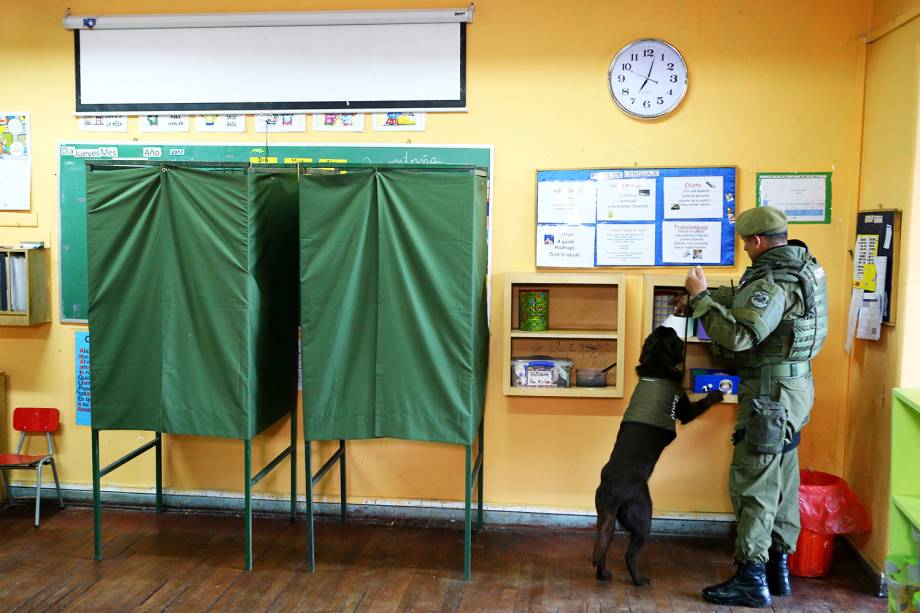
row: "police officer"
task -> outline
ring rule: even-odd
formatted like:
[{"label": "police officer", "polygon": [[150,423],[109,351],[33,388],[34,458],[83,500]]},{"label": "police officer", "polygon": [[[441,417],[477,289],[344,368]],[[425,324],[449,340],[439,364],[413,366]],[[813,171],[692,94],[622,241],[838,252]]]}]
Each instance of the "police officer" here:
[{"label": "police officer", "polygon": [[741,377],[738,415],[733,439],[734,451],[729,473],[729,490],[737,521],[737,537],[735,546],[736,574],[725,582],[703,589],[703,599],[716,604],[761,607],[772,604],[771,595],[791,595],[786,555],[794,552],[799,532],[799,465],[797,451],[800,431],[808,420],[814,397],[811,361],[819,352],[827,334],[827,295],[824,271],[802,241],[787,241],[787,217],[777,208],[764,206],[743,212],[737,219],[736,229],[753,264],[742,275],[738,289],[723,287],[708,289],[702,268],[696,267],[688,273],[685,283],[694,317],[700,318],[712,341],[712,353],[734,365]]}]

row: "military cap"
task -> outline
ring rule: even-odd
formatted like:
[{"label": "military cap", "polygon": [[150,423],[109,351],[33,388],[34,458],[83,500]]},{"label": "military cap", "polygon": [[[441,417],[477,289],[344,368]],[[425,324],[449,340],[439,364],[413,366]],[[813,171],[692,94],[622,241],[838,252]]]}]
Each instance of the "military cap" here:
[{"label": "military cap", "polygon": [[759,206],[743,212],[737,216],[736,231],[740,236],[745,237],[760,235],[767,236],[787,233],[787,219],[784,213],[778,208],[770,206]]}]

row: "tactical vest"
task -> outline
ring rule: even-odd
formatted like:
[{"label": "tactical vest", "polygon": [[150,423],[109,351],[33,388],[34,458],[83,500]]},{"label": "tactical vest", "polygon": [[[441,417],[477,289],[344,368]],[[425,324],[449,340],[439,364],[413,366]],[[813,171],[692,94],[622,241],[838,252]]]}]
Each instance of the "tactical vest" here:
[{"label": "tactical vest", "polygon": [[672,380],[656,378],[640,377],[623,417],[623,421],[647,424],[676,432],[675,426],[676,412],[677,405],[684,391],[680,383]]},{"label": "tactical vest", "polygon": [[798,289],[804,308],[804,314],[787,313],[776,329],[758,344],[749,350],[737,352],[727,350],[713,343],[713,355],[732,360],[738,367],[755,367],[785,363],[805,362],[815,357],[821,349],[828,333],[827,298],[826,280],[824,270],[806,248],[792,245],[772,249],[761,256],[746,270],[740,282],[740,286],[763,278],[781,285],[788,295]]}]

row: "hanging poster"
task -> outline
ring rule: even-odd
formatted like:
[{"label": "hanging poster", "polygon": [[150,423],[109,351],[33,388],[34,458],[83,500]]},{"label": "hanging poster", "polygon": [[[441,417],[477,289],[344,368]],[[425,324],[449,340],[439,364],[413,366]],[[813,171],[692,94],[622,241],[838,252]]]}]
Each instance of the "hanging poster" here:
[{"label": "hanging poster", "polygon": [[828,224],[831,220],[831,172],[809,173],[756,173],[756,206],[773,206],[782,210],[786,215],[789,223],[813,223]]},{"label": "hanging poster", "polygon": [[[734,234],[736,169],[732,167],[700,167],[696,168],[641,168],[562,170],[537,170],[537,267],[645,266],[712,265],[730,266],[734,264]],[[544,236],[569,231],[583,239],[589,234],[584,228],[589,228],[594,241],[591,255],[579,250],[579,258],[548,257],[549,246],[541,242]]]},{"label": "hanging poster", "polygon": [[75,403],[76,425],[91,426],[90,366],[90,348],[88,331],[75,331]]},{"label": "hanging poster", "polygon": [[30,209],[31,161],[30,119],[28,113],[12,113],[0,112],[0,211],[26,211]]}]

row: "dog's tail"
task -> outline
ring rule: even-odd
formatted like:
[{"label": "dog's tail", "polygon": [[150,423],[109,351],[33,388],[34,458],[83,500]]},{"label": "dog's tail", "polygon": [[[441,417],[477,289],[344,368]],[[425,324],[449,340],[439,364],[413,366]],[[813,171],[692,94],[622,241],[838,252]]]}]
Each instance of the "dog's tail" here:
[{"label": "dog's tail", "polygon": [[616,521],[616,509],[611,510],[605,509],[598,515],[597,534],[593,552],[592,561],[594,567],[601,565],[604,561],[613,535]]}]

